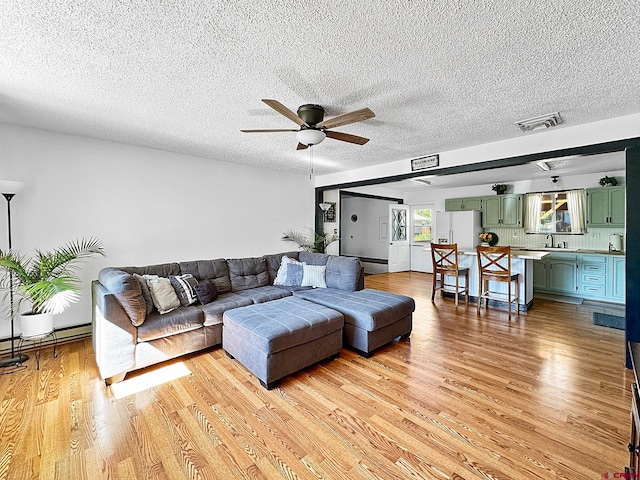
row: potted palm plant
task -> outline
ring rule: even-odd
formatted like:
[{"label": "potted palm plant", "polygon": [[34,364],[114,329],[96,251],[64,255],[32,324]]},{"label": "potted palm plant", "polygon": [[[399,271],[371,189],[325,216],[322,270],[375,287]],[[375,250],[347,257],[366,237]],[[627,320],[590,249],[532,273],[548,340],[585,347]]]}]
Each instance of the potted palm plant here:
[{"label": "potted palm plant", "polygon": [[53,328],[53,315],[60,313],[80,298],[81,282],[77,274],[80,262],[94,255],[104,255],[104,250],[100,241],[94,238],[71,241],[63,246],[47,252],[35,249],[32,255],[22,254],[14,250],[4,251],[0,250],[0,268],[2,272],[0,279],[0,286],[6,291],[15,291],[19,297],[18,305],[27,300],[30,306],[28,310],[20,315],[22,336],[27,337],[37,336],[51,332]]},{"label": "potted palm plant", "polygon": [[306,232],[300,232],[290,229],[285,231],[282,235],[281,240],[296,243],[301,248],[307,251],[315,253],[325,253],[328,245],[338,240],[340,238],[336,235],[331,235],[325,232],[317,232],[307,226]]}]

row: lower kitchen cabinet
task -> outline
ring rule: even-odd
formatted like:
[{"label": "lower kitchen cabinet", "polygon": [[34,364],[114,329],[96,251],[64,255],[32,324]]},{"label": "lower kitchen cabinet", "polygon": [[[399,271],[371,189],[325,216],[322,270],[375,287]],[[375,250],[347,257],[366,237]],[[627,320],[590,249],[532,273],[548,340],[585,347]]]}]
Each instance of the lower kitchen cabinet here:
[{"label": "lower kitchen cabinet", "polygon": [[609,292],[607,287],[611,284],[608,281],[608,256],[604,255],[594,255],[582,254],[580,260],[580,293],[585,296],[606,297]]},{"label": "lower kitchen cabinet", "polygon": [[612,296],[616,301],[625,302],[626,294],[626,262],[624,257],[612,257],[612,271],[613,269],[612,278],[613,281]]},{"label": "lower kitchen cabinet", "polygon": [[618,303],[625,303],[625,260],[624,256],[601,254],[573,254],[552,252],[542,260],[533,261],[533,280],[534,290],[573,296],[594,300]]},{"label": "lower kitchen cabinet", "polygon": [[564,293],[571,293],[575,294],[578,290],[578,281],[577,276],[578,262],[577,255],[553,254],[549,260],[548,277],[548,288],[553,291]]},{"label": "lower kitchen cabinet", "polygon": [[533,284],[534,290],[548,290],[547,270],[548,264],[546,258],[541,260],[533,260]]}]

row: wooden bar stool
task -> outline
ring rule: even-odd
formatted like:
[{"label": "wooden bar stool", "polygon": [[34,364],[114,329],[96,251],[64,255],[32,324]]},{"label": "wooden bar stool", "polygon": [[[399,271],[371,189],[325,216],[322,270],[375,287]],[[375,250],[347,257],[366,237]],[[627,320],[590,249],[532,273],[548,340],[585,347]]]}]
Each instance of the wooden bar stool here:
[{"label": "wooden bar stool", "polygon": [[[479,277],[479,290],[477,307],[478,314],[480,310],[482,299],[485,299],[485,309],[490,299],[507,300],[509,316],[511,315],[511,304],[514,303],[516,312],[519,316],[518,298],[519,292],[519,274],[511,274],[511,259],[510,246],[484,246],[480,245],[476,247],[477,253]],[[489,281],[507,283],[507,293],[502,292],[489,289]],[[513,295],[511,289],[512,283],[515,283],[515,291]]]},{"label": "wooden bar stool", "polygon": [[[455,296],[455,305],[458,306],[459,302],[459,294],[464,292],[467,305],[469,301],[469,268],[459,268],[457,244],[435,244],[431,243],[431,252],[433,264],[433,271],[432,294],[431,301],[434,302],[435,294],[436,290],[453,292]],[[446,276],[455,277],[455,283],[446,283]],[[461,275],[465,278],[463,287],[460,284],[460,279]]]}]

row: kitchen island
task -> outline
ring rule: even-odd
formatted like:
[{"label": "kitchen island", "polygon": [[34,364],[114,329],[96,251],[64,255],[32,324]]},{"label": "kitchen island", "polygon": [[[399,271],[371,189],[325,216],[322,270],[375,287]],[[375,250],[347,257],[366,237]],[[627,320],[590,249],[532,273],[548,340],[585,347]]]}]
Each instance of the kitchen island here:
[{"label": "kitchen island", "polygon": [[[518,307],[520,311],[526,311],[532,306],[534,294],[533,289],[533,260],[543,260],[550,253],[547,251],[527,250],[511,249],[511,273],[520,275],[519,283],[518,302]],[[469,291],[471,299],[477,300],[479,285],[479,280],[477,254],[475,250],[463,250],[459,252],[459,261],[460,267],[465,267],[469,268]],[[496,291],[507,293],[507,284],[493,282],[491,288]],[[504,306],[506,310],[506,300]]]}]

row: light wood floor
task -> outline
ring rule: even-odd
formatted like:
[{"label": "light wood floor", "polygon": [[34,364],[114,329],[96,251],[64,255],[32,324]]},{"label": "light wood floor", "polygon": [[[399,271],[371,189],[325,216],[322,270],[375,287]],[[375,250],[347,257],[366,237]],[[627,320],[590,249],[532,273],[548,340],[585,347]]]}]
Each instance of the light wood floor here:
[{"label": "light wood floor", "polygon": [[[437,298],[434,306],[430,301],[431,276],[420,272],[367,276],[366,286],[409,295],[417,299],[412,338],[390,344],[367,360],[346,349],[338,360],[325,362],[285,379],[277,389],[266,392],[255,378],[219,348],[180,359],[192,374],[118,399],[97,376],[90,340],[61,345],[55,360],[50,349],[42,351],[41,370],[36,372],[33,357],[26,371],[0,377],[0,479],[129,479],[238,478],[265,479],[404,479],[408,478],[471,479],[601,479],[605,473],[620,473],[626,465],[632,372],[624,369],[624,333],[618,330],[593,325],[589,307],[539,300],[531,311],[508,320],[506,311],[491,309],[477,316],[474,305],[454,307],[452,300]],[[127,377],[123,385],[136,387],[152,370],[167,378],[166,369],[145,369],[145,375]]]}]

